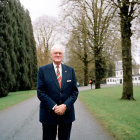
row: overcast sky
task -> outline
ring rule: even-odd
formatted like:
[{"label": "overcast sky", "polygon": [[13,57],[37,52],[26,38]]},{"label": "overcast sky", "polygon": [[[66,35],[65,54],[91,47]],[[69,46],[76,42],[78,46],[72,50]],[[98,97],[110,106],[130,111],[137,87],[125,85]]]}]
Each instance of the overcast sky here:
[{"label": "overcast sky", "polygon": [[43,15],[55,16],[56,17],[58,16],[59,10],[60,0],[20,0],[21,4],[27,9],[29,10],[32,21],[33,21],[38,17],[42,16]]}]

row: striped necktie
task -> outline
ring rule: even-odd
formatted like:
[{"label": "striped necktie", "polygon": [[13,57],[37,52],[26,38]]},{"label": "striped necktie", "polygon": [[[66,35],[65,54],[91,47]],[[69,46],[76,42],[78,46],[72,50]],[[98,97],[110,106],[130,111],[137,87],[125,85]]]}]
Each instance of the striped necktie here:
[{"label": "striped necktie", "polygon": [[59,69],[59,65],[56,66],[57,70],[57,77],[60,88],[61,88],[61,77]]}]

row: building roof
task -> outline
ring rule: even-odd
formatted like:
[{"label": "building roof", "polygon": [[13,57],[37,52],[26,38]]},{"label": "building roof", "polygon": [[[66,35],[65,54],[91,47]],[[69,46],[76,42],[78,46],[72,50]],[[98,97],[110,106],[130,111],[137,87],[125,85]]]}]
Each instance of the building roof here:
[{"label": "building roof", "polygon": [[140,74],[134,74],[136,75],[131,75],[134,76],[140,76]]},{"label": "building roof", "polygon": [[121,70],[122,70],[122,61],[117,61],[115,65],[115,69],[116,71]]},{"label": "building roof", "polygon": [[105,78],[107,79],[114,78],[118,78],[114,76],[112,77]]}]

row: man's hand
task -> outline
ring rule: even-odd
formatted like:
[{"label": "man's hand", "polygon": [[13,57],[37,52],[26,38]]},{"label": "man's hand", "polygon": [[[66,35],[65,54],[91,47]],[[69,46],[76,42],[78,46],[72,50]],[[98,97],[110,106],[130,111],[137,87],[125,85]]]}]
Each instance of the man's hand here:
[{"label": "man's hand", "polygon": [[58,115],[63,115],[65,112],[67,108],[65,104],[60,104],[62,105],[58,105],[54,108],[54,112]]}]

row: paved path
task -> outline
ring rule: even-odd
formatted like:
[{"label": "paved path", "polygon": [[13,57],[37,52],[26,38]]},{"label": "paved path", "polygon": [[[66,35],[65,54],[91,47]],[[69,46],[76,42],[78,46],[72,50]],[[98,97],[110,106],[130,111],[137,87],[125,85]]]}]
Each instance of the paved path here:
[{"label": "paved path", "polygon": [[[0,111],[0,140],[41,140],[42,132],[41,124],[38,122],[39,106],[39,100],[35,97],[32,98],[12,107],[6,110],[2,111]],[[71,136],[71,140],[113,140],[113,136],[112,138],[100,125],[87,111],[79,100],[78,99],[75,105],[76,111],[76,120],[73,124],[72,132]],[[91,88],[89,87],[80,87],[79,90],[85,90]]]}]

